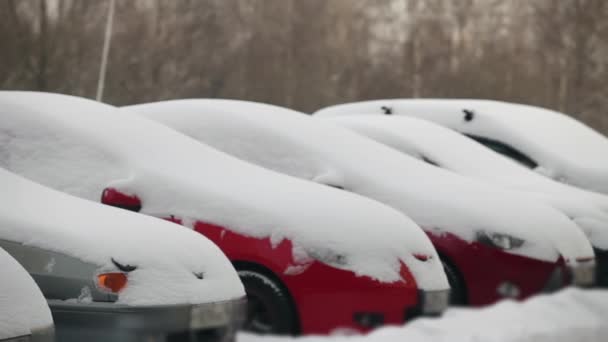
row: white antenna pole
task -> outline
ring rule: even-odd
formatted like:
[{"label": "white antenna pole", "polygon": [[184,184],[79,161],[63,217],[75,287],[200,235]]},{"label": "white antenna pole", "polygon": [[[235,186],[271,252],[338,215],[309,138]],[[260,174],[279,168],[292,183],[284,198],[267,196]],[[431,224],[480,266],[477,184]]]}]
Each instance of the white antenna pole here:
[{"label": "white antenna pole", "polygon": [[99,73],[96,98],[97,101],[102,101],[105,83],[107,64],[109,52],[111,41],[113,22],[115,5],[115,0],[109,0],[109,5],[106,25],[104,39],[104,43],[102,52],[100,69]]}]

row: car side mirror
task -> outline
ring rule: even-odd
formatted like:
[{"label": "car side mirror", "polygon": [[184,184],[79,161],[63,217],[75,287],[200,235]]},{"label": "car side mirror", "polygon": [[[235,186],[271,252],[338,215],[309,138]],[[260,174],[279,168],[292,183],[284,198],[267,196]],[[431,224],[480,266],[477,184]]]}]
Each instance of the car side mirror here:
[{"label": "car side mirror", "polygon": [[138,212],[142,209],[141,200],[135,195],[129,195],[122,192],[116,189],[112,188],[107,188],[103,190],[101,198],[101,203],[115,207],[116,207],[131,211]]}]

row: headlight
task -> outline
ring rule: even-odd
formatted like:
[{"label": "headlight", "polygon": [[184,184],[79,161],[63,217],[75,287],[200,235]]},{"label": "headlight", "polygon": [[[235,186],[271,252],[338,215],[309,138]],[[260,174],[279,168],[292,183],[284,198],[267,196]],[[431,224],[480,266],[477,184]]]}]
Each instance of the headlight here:
[{"label": "headlight", "polygon": [[314,250],[308,252],[309,256],[316,260],[331,266],[338,268],[343,268],[347,263],[346,257],[344,255],[327,250]]},{"label": "headlight", "polygon": [[496,233],[490,233],[481,231],[477,233],[477,241],[483,244],[493,247],[505,250],[509,250],[519,248],[524,244],[524,240],[506,234]]}]

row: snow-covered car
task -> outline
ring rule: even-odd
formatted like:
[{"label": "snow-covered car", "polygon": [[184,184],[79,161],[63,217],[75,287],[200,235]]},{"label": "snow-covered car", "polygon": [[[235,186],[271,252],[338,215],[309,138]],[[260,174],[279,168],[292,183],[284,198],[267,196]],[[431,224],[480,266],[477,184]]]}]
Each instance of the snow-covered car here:
[{"label": "snow-covered car", "polygon": [[486,100],[450,99],[394,99],[368,101],[331,106],[317,111],[314,116],[330,116],[354,114],[402,115],[418,117],[422,119],[433,121],[467,135],[495,151],[511,158],[541,174],[561,182],[598,192],[608,194],[608,138],[569,116],[552,110],[528,105]]},{"label": "snow-covered car", "polygon": [[45,299],[40,290],[32,278],[20,264],[0,247],[0,341],[7,342],[54,342],[54,326],[50,310]]},{"label": "snow-covered car", "polygon": [[[150,120],[125,113],[115,107],[80,98],[54,94],[19,92],[0,92],[0,165],[45,185],[88,199],[180,223],[206,236],[218,245],[237,269],[248,295],[248,317],[244,328],[258,332],[289,333],[328,333],[343,329],[365,331],[381,324],[400,324],[416,313],[438,314],[447,306],[449,286],[437,254],[428,238],[412,220],[400,212],[373,200],[272,172],[229,156]],[[121,259],[119,263],[134,265],[135,261]]]},{"label": "snow-covered car", "polygon": [[373,198],[402,211],[415,220],[426,232],[433,242],[444,264],[453,293],[452,302],[479,305],[490,303],[502,297],[523,298],[543,290],[559,288],[569,283],[568,268],[573,269],[574,283],[589,284],[593,282],[594,264],[593,251],[587,239],[577,226],[561,213],[535,200],[512,194],[499,189],[429,165],[346,129],[292,110],[275,106],[243,101],[201,99],[170,101],[125,107],[125,111],[131,111],[160,122],[198,140],[250,162],[297,177]]},{"label": "snow-covered car", "polygon": [[594,247],[598,264],[597,283],[602,286],[608,286],[608,260],[599,256],[608,255],[608,196],[560,183],[538,174],[499,154],[495,153],[473,140],[450,129],[432,122],[411,117],[357,115],[326,118],[334,123],[341,125],[423,161],[459,174],[527,193],[533,195],[567,215],[584,231]]},{"label": "snow-covered car", "polygon": [[160,340],[190,336],[201,337],[217,334],[219,338],[232,336],[245,313],[245,292],[236,272],[227,258],[211,241],[193,232],[166,221],[136,214],[84,200],[47,188],[0,168],[0,246],[16,259],[32,276],[48,301],[55,321],[57,339],[63,341]]}]

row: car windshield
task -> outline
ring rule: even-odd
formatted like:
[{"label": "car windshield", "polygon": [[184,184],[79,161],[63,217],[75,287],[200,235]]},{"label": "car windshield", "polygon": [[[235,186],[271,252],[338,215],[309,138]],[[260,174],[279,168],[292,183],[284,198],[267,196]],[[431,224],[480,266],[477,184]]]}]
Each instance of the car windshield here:
[{"label": "car windshield", "polygon": [[465,134],[469,137],[473,139],[496,152],[510,158],[527,167],[533,169],[537,167],[538,163],[528,156],[508,145],[499,141],[487,138],[469,134]]}]

